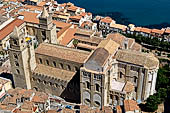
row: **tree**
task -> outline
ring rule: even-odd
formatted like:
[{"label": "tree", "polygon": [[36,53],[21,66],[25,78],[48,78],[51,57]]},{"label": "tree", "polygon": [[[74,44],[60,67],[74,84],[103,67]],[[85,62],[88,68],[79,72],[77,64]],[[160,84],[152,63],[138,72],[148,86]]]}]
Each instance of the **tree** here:
[{"label": "tree", "polygon": [[167,76],[164,74],[168,72],[167,71],[165,68],[164,66],[164,68],[160,68],[158,71],[158,74],[156,87],[157,91],[159,88],[167,88],[168,84],[169,84],[169,80]]},{"label": "tree", "polygon": [[152,95],[150,96],[149,96],[146,102],[145,106],[145,110],[149,112],[153,112],[157,110],[158,109],[158,105],[157,102],[158,104],[157,100],[157,96],[153,95]]},{"label": "tree", "polygon": [[76,39],[74,39],[73,44],[76,49],[78,42],[78,40]]},{"label": "tree", "polygon": [[[157,93],[156,93],[158,98],[160,98],[161,102],[165,101],[165,100],[167,97],[167,89],[163,88],[160,88]],[[160,104],[160,103],[159,102],[159,104]]]}]

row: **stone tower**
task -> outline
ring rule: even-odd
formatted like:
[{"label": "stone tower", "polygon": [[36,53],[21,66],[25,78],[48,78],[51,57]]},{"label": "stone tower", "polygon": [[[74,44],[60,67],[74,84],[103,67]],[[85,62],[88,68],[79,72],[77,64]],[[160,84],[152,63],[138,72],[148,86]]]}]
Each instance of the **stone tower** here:
[{"label": "stone tower", "polygon": [[10,44],[9,55],[11,66],[12,71],[15,85],[15,87],[19,87],[27,89],[31,89],[31,84],[30,79],[31,75],[31,71],[35,69],[36,65],[35,57],[34,46],[32,41],[27,39],[27,41],[24,33],[23,31],[25,30],[20,30],[16,27],[15,26],[12,36],[11,34]]},{"label": "stone tower", "polygon": [[57,25],[53,24],[52,19],[52,13],[48,13],[45,7],[43,7],[43,11],[40,16],[39,19],[39,27],[37,35],[38,41],[40,43],[41,43],[45,41],[53,44],[57,44],[57,39],[56,30],[56,26]]}]

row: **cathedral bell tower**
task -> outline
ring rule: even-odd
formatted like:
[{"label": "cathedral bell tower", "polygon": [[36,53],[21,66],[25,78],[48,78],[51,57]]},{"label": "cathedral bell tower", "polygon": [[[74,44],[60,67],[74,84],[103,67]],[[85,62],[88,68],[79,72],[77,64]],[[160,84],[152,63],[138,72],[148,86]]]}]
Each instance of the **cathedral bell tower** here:
[{"label": "cathedral bell tower", "polygon": [[48,10],[47,12],[46,7],[43,7],[43,10],[39,18],[39,27],[37,35],[38,41],[40,43],[44,42],[45,41],[53,44],[57,44],[57,39],[56,30],[56,26],[57,25],[53,24],[52,19],[52,13],[48,13]]},{"label": "cathedral bell tower", "polygon": [[34,45],[30,38],[29,37],[25,37],[25,33],[23,32],[24,27],[22,30],[15,27],[13,33],[10,38],[10,44],[9,55],[11,66],[13,76],[14,80],[15,87],[20,87],[26,89],[31,89],[31,84],[30,77],[31,79],[32,70],[34,70],[36,66],[35,56]]}]

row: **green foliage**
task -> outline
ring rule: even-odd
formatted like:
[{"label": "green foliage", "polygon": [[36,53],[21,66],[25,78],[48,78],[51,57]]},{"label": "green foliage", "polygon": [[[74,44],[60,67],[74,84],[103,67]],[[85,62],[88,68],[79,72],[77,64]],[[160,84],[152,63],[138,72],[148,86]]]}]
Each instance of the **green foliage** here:
[{"label": "green foliage", "polygon": [[148,97],[145,104],[143,104],[140,106],[143,111],[152,112],[156,111],[158,107],[158,105],[165,101],[167,99],[167,95],[170,94],[170,81],[168,77],[170,70],[170,69],[169,65],[165,65],[165,66],[161,68],[158,70],[157,81],[156,87],[157,93],[155,93],[155,94]]},{"label": "green foliage", "polygon": [[169,80],[167,76],[166,77],[166,73],[169,71],[166,69],[166,67],[162,68],[161,67],[158,71],[157,79],[156,90],[158,90],[160,88],[167,88],[168,84],[169,84]]},{"label": "green foliage", "polygon": [[153,112],[157,110],[158,109],[157,98],[155,95],[151,95],[150,97],[149,95],[149,99],[148,97],[145,105],[145,111],[149,112]]},{"label": "green foliage", "polygon": [[[163,88],[161,88],[157,90],[159,91],[155,94],[158,94],[156,95],[158,99],[159,98],[163,103],[163,100],[164,102],[167,97],[167,89]],[[159,102],[158,104],[160,104]]]},{"label": "green foliage", "polygon": [[77,39],[74,39],[73,43],[74,47],[77,47],[78,41]]},{"label": "green foliage", "polygon": [[161,47],[161,50],[168,51],[170,50],[170,43],[166,41],[163,40],[165,39],[160,40],[156,37],[151,38],[147,37],[145,37],[141,35],[136,36],[136,34],[122,34],[125,35],[127,37],[134,38],[136,41],[137,42],[141,44],[142,43],[146,44],[151,45],[155,48],[159,48],[160,49]]}]

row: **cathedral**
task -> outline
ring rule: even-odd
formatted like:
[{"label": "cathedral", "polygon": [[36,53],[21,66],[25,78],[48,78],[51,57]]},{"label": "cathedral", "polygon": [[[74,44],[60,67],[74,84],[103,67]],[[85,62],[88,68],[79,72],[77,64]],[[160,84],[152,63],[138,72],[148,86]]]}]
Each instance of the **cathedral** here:
[{"label": "cathedral", "polygon": [[27,36],[27,29],[25,23],[21,28],[15,27],[10,39],[10,47],[9,54],[11,67],[15,85],[15,87],[19,87],[27,89],[33,89],[37,91],[40,91],[53,94],[61,97],[69,102],[80,103],[84,105],[88,105],[92,107],[100,107],[110,105],[123,105],[123,100],[128,99],[136,100],[139,103],[145,100],[149,95],[153,95],[155,91],[156,80],[159,67],[159,61],[153,54],[149,53],[142,53],[139,49],[139,51],[130,49],[133,46],[129,46],[131,40],[126,39],[123,43],[120,44],[111,38],[102,39],[93,51],[88,51],[82,50],[72,47],[61,46],[57,40],[56,29],[56,25],[52,23],[52,14],[50,13],[44,8],[39,18],[39,24],[36,32],[35,33],[38,43],[38,47],[35,47],[34,41]]}]

